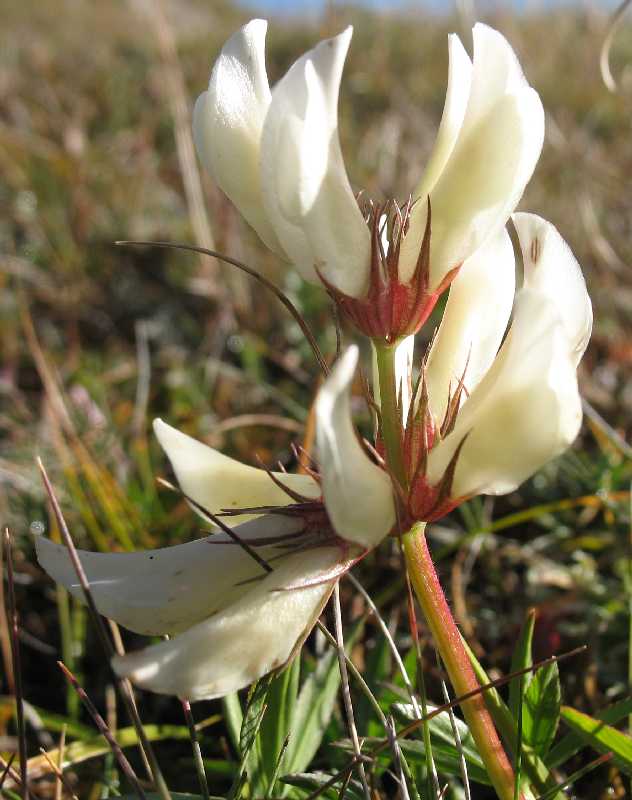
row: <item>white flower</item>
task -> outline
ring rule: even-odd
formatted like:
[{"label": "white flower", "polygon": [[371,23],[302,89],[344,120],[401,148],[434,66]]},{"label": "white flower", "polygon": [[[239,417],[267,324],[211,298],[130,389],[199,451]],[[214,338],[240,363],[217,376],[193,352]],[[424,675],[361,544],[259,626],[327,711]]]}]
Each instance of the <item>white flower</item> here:
[{"label": "white flower", "polygon": [[[582,412],[575,371],[588,342],[592,326],[592,309],[581,270],[567,244],[551,224],[533,214],[519,213],[513,217],[523,256],[524,281],[514,300],[512,322],[498,355],[494,355],[509,316],[508,289],[504,282],[487,278],[485,295],[469,293],[467,268],[453,285],[435,347],[442,349],[444,332],[451,339],[452,374],[443,378],[452,381],[453,388],[463,372],[469,396],[461,407],[451,433],[429,454],[428,482],[437,481],[466,435],[457,463],[452,488],[454,498],[480,493],[495,494],[509,493],[544,464],[564,451],[574,440],[580,428]],[[513,269],[513,263],[503,265],[502,260],[510,257],[510,249],[500,238],[488,251],[473,258],[474,265],[487,254],[494,276]],[[465,321],[456,335],[450,332],[454,315]],[[465,292],[474,301],[463,315],[461,293]],[[434,379],[431,357],[428,373],[430,387]],[[468,324],[478,316],[473,326]]]},{"label": "white flower", "polygon": [[[319,275],[333,288],[351,298],[366,298],[379,250],[350,186],[339,145],[337,106],[342,69],[351,38],[351,27],[301,56],[270,92],[265,69],[265,21],[254,19],[228,40],[213,68],[208,90],[199,97],[194,111],[194,134],[199,156],[224,191],[269,247],[292,262],[307,280],[317,281]],[[413,197],[408,234],[401,236],[401,224],[388,233],[394,241],[401,237],[401,254],[397,247],[397,282],[406,286],[415,274],[427,220],[427,195],[433,212],[429,263],[424,265],[427,303],[434,302],[458,266],[503,229],[535,167],[543,143],[544,117],[539,97],[526,81],[513,50],[499,32],[479,23],[473,28],[474,56],[471,62],[456,34],[449,37],[450,62],[446,102],[434,149]]]},{"label": "white flower", "polygon": [[[592,325],[592,309],[581,270],[567,244],[552,225],[534,214],[519,213],[513,219],[523,255],[524,281],[514,298],[514,253],[507,233],[503,230],[468,259],[452,284],[442,321],[427,358],[423,381],[414,400],[408,397],[410,354],[400,361],[397,380],[405,410],[414,401],[413,417],[402,414],[402,442],[409,484],[403,488],[411,518],[429,521],[442,516],[466,498],[476,494],[503,494],[511,491],[573,442],[580,428],[582,412],[575,371],[588,342]],[[399,348],[409,354],[410,341],[405,339]]]},{"label": "white flower", "polygon": [[[199,513],[248,508],[252,513],[221,518],[250,549],[249,553],[225,531],[180,546],[130,553],[103,553],[79,552],[98,610],[131,630],[146,635],[168,635],[174,638],[113,660],[116,672],[151,690],[195,700],[220,696],[249,684],[262,675],[286,663],[308,635],[341,573],[388,534],[395,521],[391,484],[387,475],[367,458],[351,424],[349,396],[358,354],[354,347],[336,365],[317,398],[317,435],[322,489],[311,476],[267,472],[240,463],[156,420],[154,429],[173,466],[183,492]],[[65,548],[43,537],[35,538],[39,562],[52,577],[81,599],[83,593]],[[298,504],[279,484],[307,501]]]}]

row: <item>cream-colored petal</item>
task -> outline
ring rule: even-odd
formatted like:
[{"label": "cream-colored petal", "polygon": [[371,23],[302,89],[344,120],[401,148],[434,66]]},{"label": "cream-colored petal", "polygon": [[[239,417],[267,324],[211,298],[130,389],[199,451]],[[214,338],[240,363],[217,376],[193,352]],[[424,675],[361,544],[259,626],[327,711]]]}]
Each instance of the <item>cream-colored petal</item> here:
[{"label": "cream-colored petal", "polygon": [[[245,465],[186,435],[158,419],[154,422],[154,431],[169,459],[183,492],[202,507],[214,513],[224,510],[265,506],[285,506],[295,501],[278,486],[277,486],[265,470]],[[320,497],[320,490],[311,476],[274,472],[279,481],[293,491],[314,499]],[[233,526],[252,518],[252,514],[223,518],[226,524]]]},{"label": "cream-colored petal", "polygon": [[261,195],[259,161],[261,133],[271,96],[265,66],[265,41],[267,21],[256,19],[241,28],[225,44],[212,70],[208,90],[200,95],[195,105],[193,116],[193,134],[199,158],[221,188],[268,246],[280,255],[284,253],[266,216]]},{"label": "cream-colored petal", "polygon": [[317,281],[316,266],[331,283],[348,294],[359,296],[367,287],[370,250],[370,235],[348,181],[339,145],[337,110],[340,79],[352,32],[348,27],[342,34],[320,43],[296,62],[274,88],[270,107],[264,124],[261,148],[261,179],[266,212],[283,247],[305,279]]},{"label": "cream-colored petal", "polygon": [[422,203],[434,187],[447,162],[457,140],[463,121],[471,89],[472,75],[472,63],[457,34],[449,34],[448,39],[449,63],[447,92],[441,121],[433,149],[429,160],[415,194]]},{"label": "cream-colored petal", "polygon": [[579,430],[582,414],[574,363],[569,354],[569,341],[555,303],[540,292],[524,288],[517,297],[511,329],[495,362],[462,408],[452,433],[430,453],[427,476],[432,484],[438,482],[460,443],[466,438],[457,462],[452,493],[454,497],[481,493],[504,494],[513,490],[548,461],[560,454],[572,443]]},{"label": "cream-colored petal", "polygon": [[321,548],[287,557],[275,571],[261,581],[243,589],[242,597],[221,612],[200,623],[171,640],[113,660],[113,666],[118,674],[129,678],[138,685],[159,693],[176,695],[193,700],[208,699],[225,695],[248,685],[268,672],[285,664],[308,634],[322,610],[334,585],[332,581],[307,588],[291,588],[302,582],[321,580],[341,560],[341,551],[336,548]]},{"label": "cream-colored petal", "polygon": [[[544,114],[538,94],[526,83],[514,53],[504,37],[486,26],[477,24],[474,29],[474,54],[471,92],[462,126],[449,158],[431,193],[432,227],[430,247],[430,287],[437,287],[449,271],[458,266],[501,229],[517,204],[532,173],[542,148],[544,129]],[[409,232],[402,245],[400,272],[405,278],[413,272],[426,224],[427,204],[419,201],[413,208]]]},{"label": "cream-colored petal", "polygon": [[[78,554],[88,579],[99,612],[135,632],[147,635],[176,634],[207,618],[241,597],[245,591],[243,582],[266,574],[261,566],[226,534],[222,532],[199,540],[171,547],[126,553],[100,553],[79,550]],[[35,540],[37,556],[40,564],[50,576],[77,597],[83,600],[83,592],[66,547],[39,535]],[[269,515],[243,524],[236,531],[245,542],[255,543],[269,537],[290,536],[303,528],[301,519],[277,515]],[[281,551],[273,544],[260,544],[255,551],[273,567],[277,562]]]},{"label": "cream-colored petal", "polygon": [[508,41],[500,32],[485,24],[478,22],[473,28],[473,48],[474,52],[472,85],[466,113],[466,122],[470,127],[485,118],[495,105],[498,99],[504,96],[518,93],[528,86],[525,76],[516,55]]},{"label": "cream-colored petal", "polygon": [[375,547],[389,532],[395,522],[395,510],[391,482],[387,474],[369,459],[360,442],[352,422],[351,411],[351,387],[358,360],[358,348],[352,345],[340,358],[318,394],[316,405],[316,440],[325,504],[333,526],[340,537],[367,547]]},{"label": "cream-colored petal", "polygon": [[430,407],[436,421],[440,424],[444,418],[449,396],[453,395],[463,377],[465,390],[463,399],[470,394],[491,365],[498,351],[511,314],[515,288],[515,262],[512,242],[505,229],[466,260],[450,288],[449,296],[440,326],[429,355],[426,376]]},{"label": "cream-colored petal", "polygon": [[592,329],[592,308],[581,269],[570,248],[553,225],[537,215],[528,213],[515,213],[513,217],[523,256],[525,287],[538,290],[554,301],[564,324],[572,349],[575,365],[579,363],[588,343]]}]

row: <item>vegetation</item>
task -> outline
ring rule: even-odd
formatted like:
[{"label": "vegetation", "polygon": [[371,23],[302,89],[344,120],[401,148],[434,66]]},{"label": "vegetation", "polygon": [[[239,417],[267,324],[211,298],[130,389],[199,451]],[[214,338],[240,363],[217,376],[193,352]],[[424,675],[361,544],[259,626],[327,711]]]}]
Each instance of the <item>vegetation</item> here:
[{"label": "vegetation", "polygon": [[[20,620],[21,675],[32,797],[51,797],[58,780],[39,748],[64,767],[64,797],[101,798],[135,791],[55,662],[61,658],[103,714],[141,780],[145,778],[134,729],[114,694],[111,671],[85,607],[54,586],[34,560],[31,532],[60,536],[34,459],[42,458],[77,546],[106,551],[159,546],[197,538],[200,524],[180,498],[156,485],[169,468],[149,430],[155,416],[248,463],[296,465],[292,443],[311,443],[310,405],[320,373],[298,327],[274,298],[227,265],[182,251],[114,245],[121,238],[206,244],[244,261],[285,288],[316,332],[323,352],[333,354],[337,342],[325,293],[305,285],[267,252],[206,175],[201,177],[209,224],[195,192],[195,163],[185,141],[191,102],[205,86],[211,63],[226,37],[248,17],[223,1],[162,4],[40,1],[0,4],[0,196],[5,212],[0,223],[0,513],[12,537],[14,592]],[[517,732],[516,759],[525,775],[553,768],[540,797],[564,797],[551,784],[573,775],[573,795],[586,800],[629,796],[632,759],[627,724],[632,711],[632,530],[630,517],[632,374],[632,211],[629,113],[632,84],[632,38],[628,27],[615,38],[610,60],[620,91],[609,93],[599,75],[599,51],[608,20],[594,8],[586,7],[520,15],[499,8],[489,20],[510,39],[548,114],[544,154],[520,206],[552,220],[572,246],[586,274],[595,310],[595,332],[579,374],[588,409],[583,433],[573,449],[507,498],[474,499],[429,529],[430,544],[457,620],[489,680],[587,644],[587,649],[510,682],[489,695],[498,717]],[[468,20],[417,13],[395,17],[335,5],[319,23],[276,22],[269,29],[269,73],[272,81],[315,40],[352,22],[356,27],[341,97],[342,145],[353,183],[377,199],[408,196],[430,150],[443,105],[447,64],[446,33],[457,29],[468,46]],[[437,715],[426,734],[418,726],[395,747],[387,736],[416,718],[407,679],[432,707],[444,702],[441,672],[421,618],[419,657],[409,623],[400,553],[386,543],[340,584],[347,654],[364,678],[365,690],[350,667],[349,685],[359,734],[374,757],[365,767],[379,797],[395,797],[401,775],[424,798],[436,797],[429,776],[430,751],[448,798],[464,797],[462,766],[466,762],[473,799],[491,797],[483,767],[461,720]],[[328,778],[344,770],[352,756],[335,649],[321,630],[282,675],[261,681],[249,695],[192,707],[211,795],[257,797],[339,796],[340,788],[322,789]],[[179,700],[138,693],[140,713],[172,791],[201,793],[184,710]],[[0,749],[5,760],[18,749],[10,626],[0,617],[2,664]],[[10,770],[0,784],[5,797],[20,796],[16,773]],[[362,797],[362,785],[353,772],[345,797]],[[140,637],[124,634],[126,648],[139,647]],[[375,615],[356,579],[378,607]],[[65,752],[56,750],[63,729]]]}]

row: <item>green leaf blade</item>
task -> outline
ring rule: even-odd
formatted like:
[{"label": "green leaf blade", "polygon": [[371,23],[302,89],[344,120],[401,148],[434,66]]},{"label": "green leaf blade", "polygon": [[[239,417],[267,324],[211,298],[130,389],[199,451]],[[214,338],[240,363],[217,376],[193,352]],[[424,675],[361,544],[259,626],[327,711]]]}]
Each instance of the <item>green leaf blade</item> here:
[{"label": "green leaf blade", "polygon": [[548,752],[554,739],[559,721],[561,700],[561,691],[558,664],[554,662],[537,671],[524,693],[522,713],[523,735],[524,742],[532,748],[542,759]]},{"label": "green leaf blade", "polygon": [[632,776],[632,738],[601,720],[595,719],[584,713],[570,707],[562,707],[561,714],[563,720],[582,740],[586,744],[592,747],[598,752],[604,754],[612,752],[617,766],[629,776]]}]

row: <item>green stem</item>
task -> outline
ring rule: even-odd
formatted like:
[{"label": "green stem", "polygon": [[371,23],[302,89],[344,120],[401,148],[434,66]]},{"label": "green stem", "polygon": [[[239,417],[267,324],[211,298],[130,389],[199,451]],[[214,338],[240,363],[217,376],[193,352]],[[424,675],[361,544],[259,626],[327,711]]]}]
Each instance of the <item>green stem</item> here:
[{"label": "green stem", "polygon": [[379,380],[381,420],[381,432],[386,453],[386,460],[394,476],[403,488],[406,484],[406,478],[403,459],[401,438],[402,422],[397,402],[397,390],[395,370],[395,354],[396,344],[389,344],[377,340],[373,340],[376,356]]},{"label": "green stem", "polygon": [[[463,695],[479,688],[471,663],[437,576],[425,537],[425,523],[416,523],[402,538],[407,567],[415,592],[450,680],[457,695]],[[501,800],[514,800],[514,774],[481,693],[463,702],[461,708],[496,792]]]}]

